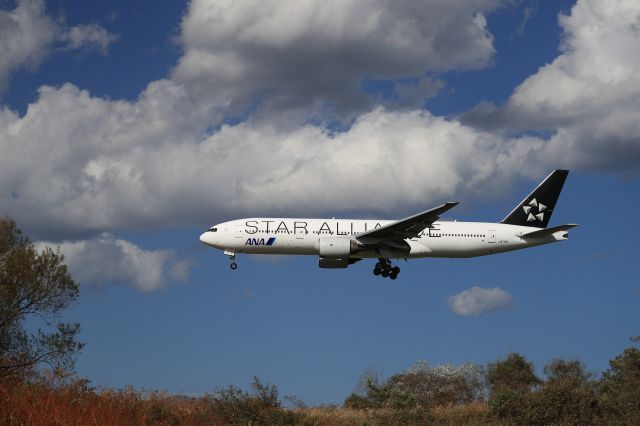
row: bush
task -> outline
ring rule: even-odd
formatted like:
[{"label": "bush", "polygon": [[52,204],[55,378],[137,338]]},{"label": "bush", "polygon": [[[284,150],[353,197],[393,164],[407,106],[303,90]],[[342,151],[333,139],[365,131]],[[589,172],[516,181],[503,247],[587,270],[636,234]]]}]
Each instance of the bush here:
[{"label": "bush", "polygon": [[613,422],[620,424],[630,424],[635,425],[640,424],[640,351],[636,348],[627,348],[624,353],[610,361],[610,368],[603,374],[600,387],[600,400],[603,412],[606,418]]},{"label": "bush", "polygon": [[434,406],[464,404],[484,399],[484,383],[482,370],[474,364],[466,363],[461,366],[445,365],[431,366],[423,361],[418,361],[412,368],[391,377],[381,385],[374,377],[368,377],[362,393],[353,393],[345,400],[344,407],[361,409],[368,408],[420,409],[427,409]]},{"label": "bush", "polygon": [[252,383],[253,393],[249,393],[233,385],[205,397],[206,411],[213,417],[217,418],[220,422],[231,425],[244,425],[248,424],[265,425],[288,425],[299,423],[303,416],[299,413],[283,409],[279,400],[277,388],[272,385],[261,383],[257,376],[254,376]]},{"label": "bush", "polygon": [[540,384],[541,380],[535,375],[533,365],[523,356],[517,353],[510,353],[504,360],[500,360],[489,364],[487,372],[487,380],[491,388],[492,393],[499,393],[506,390],[511,390],[521,392],[529,392],[535,386]]},{"label": "bush", "polygon": [[588,425],[597,423],[601,417],[595,392],[589,384],[576,385],[576,381],[568,380],[555,380],[546,384],[536,392],[531,393],[520,390],[507,389],[493,395],[489,401],[490,414],[496,418],[515,424],[540,425]]}]

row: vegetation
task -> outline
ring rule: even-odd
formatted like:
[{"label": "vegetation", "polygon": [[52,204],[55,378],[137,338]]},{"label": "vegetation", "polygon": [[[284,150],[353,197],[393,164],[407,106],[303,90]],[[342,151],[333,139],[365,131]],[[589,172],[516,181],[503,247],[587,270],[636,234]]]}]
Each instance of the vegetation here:
[{"label": "vegetation", "polygon": [[[0,379],[10,376],[23,377],[33,372],[37,367],[45,364],[62,371],[69,371],[73,368],[75,356],[83,346],[74,339],[79,330],[79,324],[54,323],[60,318],[61,312],[77,299],[79,290],[63,262],[63,256],[47,247],[41,252],[37,252],[33,244],[17,227],[12,219],[6,217],[0,219]],[[28,333],[23,326],[28,319],[44,322],[48,329],[54,328],[54,331],[40,329],[33,333]]]},{"label": "vegetation", "polygon": [[487,375],[487,380],[491,388],[492,394],[497,394],[505,392],[529,393],[534,386],[540,385],[541,381],[535,374],[533,364],[528,361],[521,355],[517,353],[510,353],[504,360],[500,360],[489,364]]},{"label": "vegetation", "polygon": [[614,419],[617,424],[636,425],[640,424],[640,349],[633,347],[626,349],[623,354],[619,355],[610,362],[610,368],[605,372],[599,385],[600,401],[603,411],[607,418]]},{"label": "vegetation", "polygon": [[445,365],[432,366],[423,361],[418,361],[413,367],[405,371],[394,375],[381,385],[375,376],[364,377],[364,389],[353,393],[345,399],[345,406],[351,408],[384,408],[407,409],[426,409],[431,407],[448,405],[467,404],[484,399],[484,374],[482,368],[472,363],[467,363],[461,366]]},{"label": "vegetation", "polygon": [[[38,253],[31,241],[19,231],[11,218],[0,219],[0,425],[317,425],[605,425],[640,425],[640,348],[630,347],[610,361],[610,367],[598,380],[577,360],[553,359],[544,368],[544,380],[536,376],[533,364],[521,354],[513,353],[484,367],[470,363],[460,365],[432,365],[420,360],[412,367],[383,380],[372,370],[365,372],[356,390],[345,399],[343,406],[307,407],[294,397],[284,397],[289,406],[283,404],[276,387],[253,378],[250,391],[232,386],[196,398],[156,392],[140,392],[129,388],[122,390],[95,390],[87,380],[75,377],[73,370],[74,359],[83,345],[75,340],[80,325],[57,323],[63,310],[78,298],[78,287],[66,270],[62,255],[48,248]],[[41,319],[50,330],[28,334],[24,326],[26,320]],[[640,337],[631,340],[640,344]]]}]

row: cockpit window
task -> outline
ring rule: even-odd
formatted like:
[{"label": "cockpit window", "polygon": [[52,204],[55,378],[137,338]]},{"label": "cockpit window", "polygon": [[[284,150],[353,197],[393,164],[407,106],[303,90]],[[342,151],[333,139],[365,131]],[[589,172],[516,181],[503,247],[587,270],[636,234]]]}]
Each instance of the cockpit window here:
[{"label": "cockpit window", "polygon": [[216,227],[212,227],[211,229],[210,227],[208,231],[211,232],[217,232],[217,228]]}]

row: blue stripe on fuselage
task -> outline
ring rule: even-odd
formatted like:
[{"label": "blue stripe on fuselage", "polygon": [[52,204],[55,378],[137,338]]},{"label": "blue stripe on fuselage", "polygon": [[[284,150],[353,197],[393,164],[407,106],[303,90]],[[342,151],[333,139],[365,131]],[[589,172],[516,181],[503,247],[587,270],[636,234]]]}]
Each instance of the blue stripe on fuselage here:
[{"label": "blue stripe on fuselage", "polygon": [[275,237],[271,237],[271,239],[270,237],[266,243],[267,246],[273,245],[273,244],[275,241]]}]

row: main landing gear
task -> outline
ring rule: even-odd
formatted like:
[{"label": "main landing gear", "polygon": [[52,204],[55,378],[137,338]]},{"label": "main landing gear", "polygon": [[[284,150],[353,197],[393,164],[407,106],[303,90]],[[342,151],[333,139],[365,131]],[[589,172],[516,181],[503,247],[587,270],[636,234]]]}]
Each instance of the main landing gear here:
[{"label": "main landing gear", "polygon": [[228,256],[229,256],[231,263],[230,262],[230,267],[232,270],[236,270],[238,265],[237,264],[235,260],[236,260],[235,254],[234,252],[226,251],[223,253]]},{"label": "main landing gear", "polygon": [[400,268],[397,266],[393,266],[389,260],[381,258],[376,264],[373,271],[374,276],[380,275],[384,277],[388,277],[393,280],[395,280],[400,272]]}]

